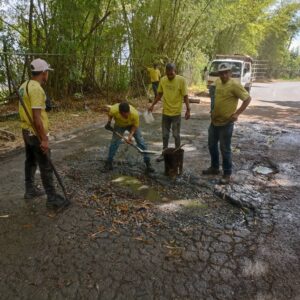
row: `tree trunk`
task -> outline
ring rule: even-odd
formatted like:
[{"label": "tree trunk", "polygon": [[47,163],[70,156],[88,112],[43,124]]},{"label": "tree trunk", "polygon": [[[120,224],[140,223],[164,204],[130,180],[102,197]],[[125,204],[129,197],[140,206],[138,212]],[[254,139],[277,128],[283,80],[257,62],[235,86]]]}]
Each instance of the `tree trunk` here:
[{"label": "tree trunk", "polygon": [[8,82],[9,93],[12,94],[13,91],[11,81],[11,74],[8,61],[7,52],[7,42],[4,38],[3,41],[3,50],[5,54],[4,55],[4,59],[6,71],[7,82]]},{"label": "tree trunk", "polygon": [[[34,7],[33,0],[30,0],[29,14],[28,31],[28,48],[30,53],[33,53],[33,11]],[[29,57],[30,61],[34,60],[33,59],[33,57],[31,54]],[[28,75],[30,78],[30,71],[28,68]]]}]

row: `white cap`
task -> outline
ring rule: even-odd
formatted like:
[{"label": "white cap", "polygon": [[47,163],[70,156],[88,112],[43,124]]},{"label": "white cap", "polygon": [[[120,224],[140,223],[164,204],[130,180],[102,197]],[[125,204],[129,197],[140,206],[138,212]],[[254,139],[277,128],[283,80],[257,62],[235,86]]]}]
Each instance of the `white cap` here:
[{"label": "white cap", "polygon": [[51,66],[46,62],[46,61],[39,58],[34,60],[31,63],[31,71],[38,72],[53,71],[53,69],[49,67]]},{"label": "white cap", "polygon": [[218,68],[218,72],[229,71],[231,71],[232,68],[231,65],[230,65],[227,63],[221,63]]}]

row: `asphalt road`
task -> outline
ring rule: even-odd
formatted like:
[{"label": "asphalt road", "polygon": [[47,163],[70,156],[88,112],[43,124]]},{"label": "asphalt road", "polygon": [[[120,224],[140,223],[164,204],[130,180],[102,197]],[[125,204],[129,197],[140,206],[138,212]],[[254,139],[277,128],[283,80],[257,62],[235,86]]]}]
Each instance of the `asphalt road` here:
[{"label": "asphalt road", "polygon": [[284,82],[260,83],[254,83],[251,90],[252,101],[251,106],[271,106],[281,108],[300,108],[300,82],[290,82],[282,81]]},{"label": "asphalt road", "polygon": [[[24,153],[18,153],[1,160],[0,179],[0,299],[143,299],[152,299],[283,300],[298,300],[300,294],[299,263],[300,243],[299,239],[300,223],[299,195],[300,191],[300,162],[298,153],[300,148],[299,109],[284,106],[287,102],[298,104],[297,100],[282,100],[275,103],[282,90],[290,91],[297,97],[295,87],[284,88],[292,83],[273,83],[254,87],[252,107],[248,108],[236,124],[233,136],[234,177],[231,185],[223,186],[217,185],[219,177],[203,177],[200,172],[209,165],[209,155],[207,145],[207,130],[210,120],[208,99],[192,105],[192,118],[188,121],[182,120],[182,142],[186,143],[184,158],[184,174],[176,179],[163,176],[164,164],[153,163],[157,171],[152,175],[144,173],[143,158],[125,144],[121,145],[116,158],[114,172],[101,173],[107,153],[111,134],[104,129],[102,124],[75,131],[59,138],[52,145],[53,160],[58,167],[72,199],[72,207],[60,214],[53,214],[45,209],[45,196],[35,200],[35,209],[31,210],[23,201],[24,183],[23,171]],[[156,114],[154,123],[147,125],[142,122],[143,135],[151,150],[161,150],[161,116]],[[267,174],[259,173],[259,169],[271,172]]]}]

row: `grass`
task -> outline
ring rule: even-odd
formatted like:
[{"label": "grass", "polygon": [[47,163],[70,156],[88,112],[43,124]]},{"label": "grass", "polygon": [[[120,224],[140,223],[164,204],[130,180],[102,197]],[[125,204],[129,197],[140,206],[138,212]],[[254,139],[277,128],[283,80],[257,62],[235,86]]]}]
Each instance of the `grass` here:
[{"label": "grass", "polygon": [[193,85],[189,86],[188,90],[190,91],[188,92],[195,94],[203,92],[207,92],[207,88],[205,82],[202,82],[202,83],[195,85]]},{"label": "grass", "polygon": [[296,82],[300,81],[300,77],[295,77],[297,78],[283,78],[275,79],[275,81],[287,81]]}]

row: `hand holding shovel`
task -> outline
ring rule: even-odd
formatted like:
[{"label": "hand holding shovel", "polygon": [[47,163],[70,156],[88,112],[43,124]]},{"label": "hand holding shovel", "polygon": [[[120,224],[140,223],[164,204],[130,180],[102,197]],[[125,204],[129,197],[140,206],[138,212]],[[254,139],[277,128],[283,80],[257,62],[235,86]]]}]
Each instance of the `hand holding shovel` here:
[{"label": "hand holding shovel", "polygon": [[160,152],[156,151],[144,150],[141,149],[137,146],[132,143],[132,136],[127,139],[122,135],[116,131],[114,129],[111,125],[109,121],[105,126],[104,128],[112,132],[129,145],[135,148],[139,153],[144,154],[157,154]]}]

